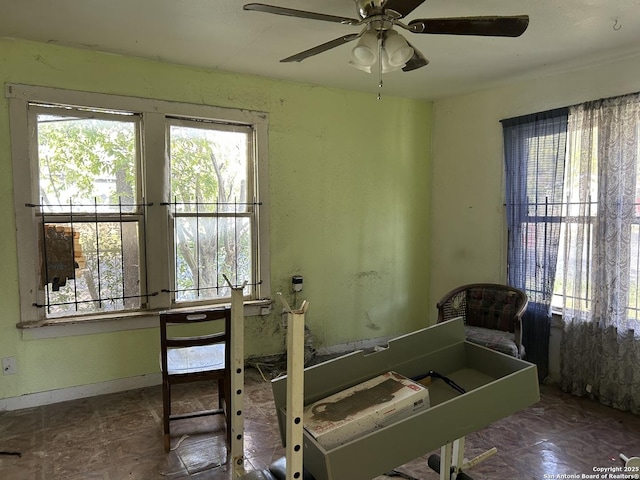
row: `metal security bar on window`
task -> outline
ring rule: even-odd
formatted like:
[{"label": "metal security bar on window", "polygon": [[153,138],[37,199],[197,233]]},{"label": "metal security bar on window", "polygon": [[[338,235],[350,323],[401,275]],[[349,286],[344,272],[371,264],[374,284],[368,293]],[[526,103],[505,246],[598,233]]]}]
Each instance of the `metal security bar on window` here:
[{"label": "metal security bar on window", "polygon": [[254,258],[258,242],[254,219],[261,202],[201,202],[197,199],[192,202],[180,202],[175,199],[170,203],[162,203],[169,208],[174,234],[174,290],[164,290],[174,294],[175,302],[188,302],[229,298],[231,292],[225,277],[229,278],[236,286],[246,282],[244,296],[250,296],[255,287],[261,283],[257,276]]},{"label": "metal security bar on window", "polygon": [[27,207],[38,209],[36,214],[40,217],[39,247],[40,251],[40,280],[39,290],[43,290],[44,301],[33,304],[39,308],[46,308],[47,317],[51,317],[119,311],[138,310],[145,307],[149,297],[157,294],[147,294],[146,277],[146,257],[141,250],[141,240],[145,239],[146,209],[152,203],[124,203],[120,198],[117,204],[98,203],[97,197],[92,204],[74,203],[70,201],[67,205],[26,204]]},{"label": "metal security bar on window", "polygon": [[[598,203],[589,199],[584,202],[580,202],[567,200],[561,203],[551,203],[546,198],[544,202],[532,202],[520,205],[526,208],[528,213],[526,225],[523,223],[521,232],[523,244],[537,251],[548,247],[549,238],[547,234],[548,226],[553,223],[561,223],[561,229],[558,261],[555,279],[550,279],[554,284],[554,298],[552,304],[558,308],[575,305],[579,302],[588,307],[591,301],[591,282],[593,239],[597,216]],[[629,280],[630,287],[627,313],[629,318],[640,319],[640,202],[620,204],[615,208],[631,211],[626,220],[630,233]],[[586,290],[574,293],[570,285],[564,285],[563,278],[570,279],[579,274],[584,276],[582,283]],[[523,267],[530,272],[543,267],[537,263],[537,258],[545,258],[541,255],[529,255],[530,262]],[[576,253],[574,248],[582,248],[587,253],[579,257],[584,259],[580,265],[576,264]],[[569,239],[579,237],[583,240],[578,243]],[[543,294],[532,289],[531,293]],[[526,278],[533,278],[531,272]]]}]

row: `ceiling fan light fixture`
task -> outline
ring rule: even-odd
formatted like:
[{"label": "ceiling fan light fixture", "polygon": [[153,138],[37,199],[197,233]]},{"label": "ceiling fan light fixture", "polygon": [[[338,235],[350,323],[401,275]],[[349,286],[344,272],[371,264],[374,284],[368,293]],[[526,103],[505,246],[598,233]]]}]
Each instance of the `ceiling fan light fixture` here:
[{"label": "ceiling fan light fixture", "polygon": [[360,65],[359,63],[352,61],[348,61],[348,65],[356,69],[363,71],[367,73],[371,73],[372,71],[372,66],[368,65]]},{"label": "ceiling fan light fixture", "polygon": [[386,33],[383,51],[386,52],[387,60],[390,67],[402,68],[414,55],[414,49],[410,46],[408,44],[404,37],[394,30],[388,30]]},{"label": "ceiling fan light fixture", "polygon": [[377,57],[378,43],[377,36],[377,32],[373,30],[369,30],[361,36],[356,45],[351,51],[352,62],[360,66],[370,67],[375,64]]},{"label": "ceiling fan light fixture", "polygon": [[396,65],[390,64],[388,52],[383,47],[381,55],[380,69],[383,74],[389,73],[398,70],[406,64]]}]

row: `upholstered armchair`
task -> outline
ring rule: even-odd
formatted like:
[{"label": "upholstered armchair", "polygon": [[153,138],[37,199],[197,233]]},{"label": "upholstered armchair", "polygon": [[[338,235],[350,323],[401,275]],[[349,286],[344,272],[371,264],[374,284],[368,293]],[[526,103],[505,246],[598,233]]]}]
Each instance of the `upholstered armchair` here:
[{"label": "upholstered armchair", "polygon": [[467,340],[518,358],[524,358],[525,352],[522,343],[522,318],[528,303],[527,295],[521,290],[506,285],[485,283],[478,283],[458,287],[444,295],[437,304],[438,314],[438,323],[460,317],[465,321],[465,335]]}]

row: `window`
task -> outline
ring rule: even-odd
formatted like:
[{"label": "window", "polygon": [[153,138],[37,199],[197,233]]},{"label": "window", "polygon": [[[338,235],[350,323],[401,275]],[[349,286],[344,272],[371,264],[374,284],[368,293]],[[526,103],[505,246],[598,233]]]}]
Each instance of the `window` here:
[{"label": "window", "polygon": [[143,252],[144,206],[142,202],[138,182],[140,166],[139,143],[139,115],[106,113],[81,109],[33,105],[29,105],[29,122],[35,129],[32,148],[37,159],[36,178],[38,196],[35,202],[21,207],[34,209],[34,219],[38,222],[40,270],[38,286],[44,298],[37,305],[45,310],[45,317],[52,318],[102,312],[140,309],[143,301],[141,285],[144,281]]},{"label": "window", "polygon": [[510,279],[523,286],[535,301],[580,318],[615,319],[617,326],[630,325],[640,319],[640,163],[640,104],[636,95],[596,101],[564,109],[503,121],[505,136],[505,159],[507,166],[507,207],[509,222]]},{"label": "window", "polygon": [[105,316],[109,318],[134,315],[166,308],[228,302],[230,295],[229,285],[246,284],[244,292],[247,301],[269,298],[267,196],[266,117],[263,113],[151,100],[17,85],[7,86],[10,108],[22,322],[56,322]]},{"label": "window", "polygon": [[251,131],[249,127],[222,125],[181,120],[171,120],[168,129],[171,173],[171,219],[174,235],[174,271],[175,299],[179,302],[202,299],[217,299],[230,297],[230,290],[224,276],[236,280],[234,284],[240,284],[244,279],[253,280],[252,266],[255,248],[252,221],[256,209],[259,205],[254,197],[249,195],[253,190],[251,183],[253,167],[251,152]]}]

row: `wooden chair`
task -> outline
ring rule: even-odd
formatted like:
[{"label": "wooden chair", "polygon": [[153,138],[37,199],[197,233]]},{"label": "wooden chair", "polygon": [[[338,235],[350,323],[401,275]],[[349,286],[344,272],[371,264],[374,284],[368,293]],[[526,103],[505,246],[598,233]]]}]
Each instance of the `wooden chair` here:
[{"label": "wooden chair", "polygon": [[[175,420],[220,414],[225,415],[227,445],[230,445],[231,433],[229,418],[231,393],[230,350],[231,312],[227,307],[213,310],[185,312],[177,311],[160,312],[161,356],[163,406],[164,449],[167,453],[170,449],[170,422]],[[198,381],[217,381],[218,389],[218,408],[214,409],[172,415],[171,398],[171,389],[174,384]],[[189,329],[197,328],[199,335],[183,333]],[[184,327],[190,324],[194,327]]]},{"label": "wooden chair", "polygon": [[465,334],[468,341],[482,345],[518,358],[524,358],[525,353],[522,343],[522,318],[528,303],[528,298],[525,292],[519,289],[505,285],[488,283],[478,283],[460,286],[445,294],[437,304],[438,314],[438,323],[459,317],[463,318],[465,325]]}]

